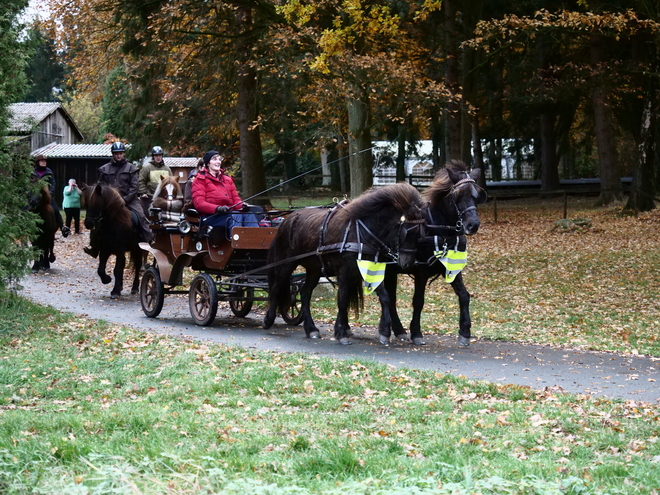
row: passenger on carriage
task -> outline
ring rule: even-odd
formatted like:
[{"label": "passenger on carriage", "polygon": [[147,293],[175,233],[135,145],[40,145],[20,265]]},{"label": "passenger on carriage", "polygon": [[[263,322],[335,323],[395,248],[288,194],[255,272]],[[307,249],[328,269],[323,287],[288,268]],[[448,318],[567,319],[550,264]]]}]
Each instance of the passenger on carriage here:
[{"label": "passenger on carriage", "polygon": [[212,150],[203,155],[204,169],[196,175],[192,187],[192,199],[194,208],[201,214],[205,225],[215,227],[225,227],[229,231],[236,226],[259,227],[259,220],[252,208],[241,200],[236,189],[233,179],[224,173],[222,166],[225,156],[218,151]]},{"label": "passenger on carriage", "polygon": [[34,169],[31,175],[31,179],[36,180],[43,179],[48,183],[48,187],[51,198],[51,205],[55,213],[55,217],[58,227],[62,232],[63,237],[67,237],[70,233],[70,228],[65,226],[58,206],[55,200],[55,191],[56,183],[53,171],[47,166],[47,159],[45,155],[39,153],[34,160]]},{"label": "passenger on carriage", "polygon": [[164,176],[173,176],[170,167],[165,164],[163,157],[163,149],[159,146],[154,146],[151,151],[151,159],[143,165],[139,172],[138,183],[138,196],[145,212],[147,214],[156,190]]}]

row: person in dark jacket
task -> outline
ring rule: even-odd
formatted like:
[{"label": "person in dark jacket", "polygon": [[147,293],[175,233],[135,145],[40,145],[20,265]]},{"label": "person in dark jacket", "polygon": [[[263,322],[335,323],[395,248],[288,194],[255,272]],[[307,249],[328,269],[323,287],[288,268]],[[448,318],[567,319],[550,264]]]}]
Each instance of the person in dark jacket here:
[{"label": "person in dark jacket", "polygon": [[183,211],[194,207],[192,201],[192,187],[196,176],[199,172],[203,171],[205,166],[203,158],[200,158],[197,163],[196,168],[191,170],[188,176],[188,178],[185,184],[183,193],[184,197],[184,204]]},{"label": "person in dark jacket", "polygon": [[70,228],[65,226],[58,206],[55,200],[55,193],[56,183],[53,171],[47,166],[47,156],[40,154],[34,158],[34,168],[31,175],[32,180],[44,179],[48,184],[49,191],[51,196],[51,205],[55,213],[55,217],[58,227],[62,232],[63,237],[67,237],[70,233]]},{"label": "person in dark jacket", "polygon": [[[149,227],[149,223],[145,215],[137,195],[138,187],[138,168],[134,165],[125,159],[125,147],[123,143],[119,142],[114,142],[111,148],[112,155],[113,157],[111,161],[101,166],[98,170],[98,182],[114,187],[120,194],[123,198],[126,207],[135,212],[139,220],[138,230],[142,241],[149,242],[153,239],[153,234]],[[91,248],[85,248],[84,251],[94,258],[98,255],[99,247],[96,243],[94,237],[90,235]]]}]

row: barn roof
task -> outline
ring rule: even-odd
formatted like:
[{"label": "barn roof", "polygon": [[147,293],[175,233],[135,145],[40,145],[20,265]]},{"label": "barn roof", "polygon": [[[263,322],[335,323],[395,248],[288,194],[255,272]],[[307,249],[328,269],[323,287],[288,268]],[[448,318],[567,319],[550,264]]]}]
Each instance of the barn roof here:
[{"label": "barn roof", "polygon": [[164,160],[166,164],[171,167],[191,168],[195,168],[199,159],[200,158],[194,157],[171,157],[165,156]]},{"label": "barn roof", "polygon": [[59,102],[49,102],[23,103],[9,104],[8,108],[10,113],[9,128],[9,133],[29,133],[35,125],[40,123],[50,115],[57,111],[61,111],[64,117],[82,140],[83,136],[73,120]]},{"label": "barn roof", "polygon": [[73,158],[96,157],[112,157],[111,148],[111,144],[60,144],[52,143],[31,152],[32,157],[41,154],[53,158]]}]

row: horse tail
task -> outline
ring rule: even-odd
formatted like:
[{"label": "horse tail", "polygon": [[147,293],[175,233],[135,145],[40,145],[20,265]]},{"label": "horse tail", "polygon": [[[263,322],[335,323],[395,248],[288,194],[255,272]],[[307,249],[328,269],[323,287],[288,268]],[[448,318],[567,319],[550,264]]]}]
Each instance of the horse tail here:
[{"label": "horse tail", "polygon": [[[295,267],[290,267],[291,263],[281,263],[268,269],[267,273],[269,290],[269,297],[271,306],[273,306],[281,313],[286,311],[290,302],[291,296],[289,279]],[[284,236],[280,237],[276,236],[268,252],[267,263],[272,264],[277,263],[288,257],[287,243],[283,242]]]},{"label": "horse tail", "polygon": [[348,289],[349,295],[348,305],[349,311],[354,311],[356,318],[360,313],[364,308],[364,292],[361,278],[355,283],[351,283]]}]

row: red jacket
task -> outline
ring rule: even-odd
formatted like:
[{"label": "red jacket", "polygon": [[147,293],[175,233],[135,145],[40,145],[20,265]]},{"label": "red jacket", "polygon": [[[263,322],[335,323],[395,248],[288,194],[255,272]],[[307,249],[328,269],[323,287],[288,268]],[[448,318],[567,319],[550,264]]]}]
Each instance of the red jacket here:
[{"label": "red jacket", "polygon": [[206,172],[201,172],[197,174],[192,186],[192,200],[194,208],[203,215],[210,215],[215,213],[217,206],[234,206],[233,210],[237,211],[241,209],[242,205],[242,201],[239,196],[232,178],[221,173],[217,178]]}]

